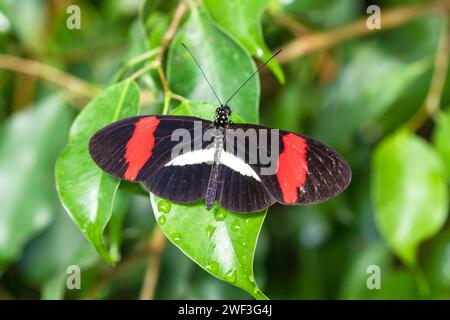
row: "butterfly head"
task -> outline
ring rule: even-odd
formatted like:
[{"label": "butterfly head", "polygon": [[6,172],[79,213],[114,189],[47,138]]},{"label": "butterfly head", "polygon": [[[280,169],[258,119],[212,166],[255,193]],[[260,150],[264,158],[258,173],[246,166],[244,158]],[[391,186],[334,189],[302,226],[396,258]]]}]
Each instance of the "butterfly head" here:
[{"label": "butterfly head", "polygon": [[217,128],[223,128],[227,127],[230,122],[229,118],[231,114],[231,110],[229,106],[227,105],[221,105],[220,107],[216,109],[214,122],[214,126]]}]

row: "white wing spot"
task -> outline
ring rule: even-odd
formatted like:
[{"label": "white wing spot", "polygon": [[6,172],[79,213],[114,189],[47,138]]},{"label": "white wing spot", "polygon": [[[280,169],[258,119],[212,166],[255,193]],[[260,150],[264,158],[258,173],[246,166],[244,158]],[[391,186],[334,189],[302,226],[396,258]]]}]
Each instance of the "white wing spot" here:
[{"label": "white wing spot", "polygon": [[[207,149],[201,149],[186,153],[176,157],[167,163],[165,166],[178,166],[191,165],[205,163],[212,163],[214,160],[214,150],[212,147]],[[253,168],[246,163],[240,158],[226,151],[222,150],[220,158],[220,163],[226,166],[234,171],[239,173],[242,175],[249,176],[253,178],[258,181],[261,181],[257,173],[253,169]]]}]

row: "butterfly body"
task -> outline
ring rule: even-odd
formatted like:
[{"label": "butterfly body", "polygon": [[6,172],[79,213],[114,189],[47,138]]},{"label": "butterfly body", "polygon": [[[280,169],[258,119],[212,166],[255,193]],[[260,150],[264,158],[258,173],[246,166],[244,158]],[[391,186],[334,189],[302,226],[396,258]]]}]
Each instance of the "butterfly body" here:
[{"label": "butterfly body", "polygon": [[220,107],[216,109],[215,113],[214,126],[219,129],[220,128],[227,128],[230,123],[231,108],[227,105],[221,105]]}]

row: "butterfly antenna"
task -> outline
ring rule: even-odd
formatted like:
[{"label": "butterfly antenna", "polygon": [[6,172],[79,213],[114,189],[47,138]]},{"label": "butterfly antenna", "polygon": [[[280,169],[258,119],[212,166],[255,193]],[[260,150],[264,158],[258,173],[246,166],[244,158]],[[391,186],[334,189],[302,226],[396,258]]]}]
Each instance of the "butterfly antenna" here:
[{"label": "butterfly antenna", "polygon": [[210,82],[206,76],[199,63],[194,55],[187,46],[183,43],[180,44],[186,49],[193,59],[201,72],[206,81],[210,87],[212,91],[217,99],[220,105],[222,105],[221,101],[216,92],[212,86]]},{"label": "butterfly antenna", "polygon": [[281,49],[280,49],[274,54],[265,62],[246,80],[231,96],[226,102],[225,105],[227,105],[234,96],[250,81],[262,68],[266,65],[276,56],[281,52]]}]

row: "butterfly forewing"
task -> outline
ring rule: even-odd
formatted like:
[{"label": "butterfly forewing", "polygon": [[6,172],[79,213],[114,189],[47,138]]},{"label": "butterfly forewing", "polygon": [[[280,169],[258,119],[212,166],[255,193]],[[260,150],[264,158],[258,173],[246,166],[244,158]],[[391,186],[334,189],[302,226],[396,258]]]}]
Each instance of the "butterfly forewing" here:
[{"label": "butterfly forewing", "polygon": [[[201,141],[195,146],[196,139],[202,139],[202,133],[212,126],[211,122],[194,117],[174,116],[159,116],[141,116],[124,119],[114,123],[98,131],[91,139],[89,145],[90,154],[99,167],[108,173],[116,177],[133,182],[141,182],[152,192],[169,200],[188,203],[204,198],[211,163],[200,163],[184,166],[179,163],[168,165],[173,157],[172,151],[176,146],[181,149],[181,154],[186,150],[195,151],[196,147],[202,149],[207,147],[208,141]],[[174,135],[175,130],[181,130],[181,134],[187,139],[183,140],[179,135]],[[197,123],[200,134],[194,134]],[[182,133],[190,133],[188,138]]]}]

